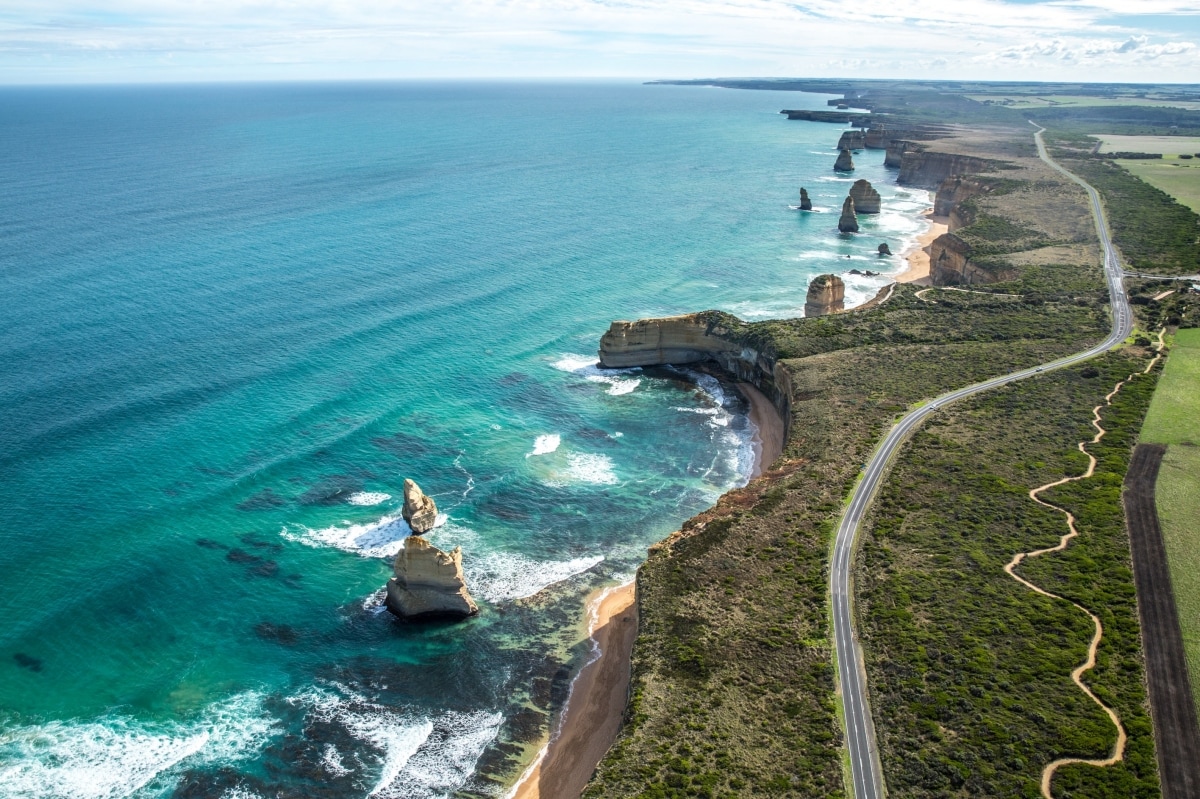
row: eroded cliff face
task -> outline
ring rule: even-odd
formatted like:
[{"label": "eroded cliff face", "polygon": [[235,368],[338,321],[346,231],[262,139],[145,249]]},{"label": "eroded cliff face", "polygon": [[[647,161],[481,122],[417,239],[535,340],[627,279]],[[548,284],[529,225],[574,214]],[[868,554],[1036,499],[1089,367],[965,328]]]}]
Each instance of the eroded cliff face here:
[{"label": "eroded cliff face", "polygon": [[463,619],[478,613],[478,609],[465,584],[460,546],[445,553],[417,534],[407,538],[393,565],[394,575],[387,583],[386,607],[395,615],[408,620]]},{"label": "eroded cliff face", "polygon": [[815,277],[809,286],[806,299],[805,312],[806,317],[822,316],[843,311],[844,307],[845,284],[843,280],[832,273]]},{"label": "eroded cliff face", "polygon": [[972,249],[969,244],[953,233],[941,235],[930,244],[930,274],[932,284],[936,286],[961,285],[978,285],[1013,279],[1016,277],[1016,270],[992,267],[986,269],[971,261]]},{"label": "eroded cliff face", "polygon": [[630,321],[614,321],[600,340],[599,358],[601,366],[612,368],[714,362],[736,379],[753,384],[773,403],[784,421],[785,437],[791,418],[791,381],[789,373],[777,360],[774,353],[754,346],[734,329],[741,321],[720,312],[708,311],[686,315]]},{"label": "eroded cliff face", "polygon": [[991,187],[978,179],[960,175],[953,175],[945,180],[937,187],[934,205],[934,214],[938,216],[950,216],[957,206],[965,201],[989,192]]},{"label": "eroded cliff face", "polygon": [[905,150],[902,155],[900,163],[900,172],[897,181],[902,185],[933,190],[938,188],[940,184],[952,176],[974,174],[988,171],[993,165],[987,160],[971,156],[927,151]]},{"label": "eroded cliff face", "polygon": [[852,130],[843,132],[837,145],[837,149],[861,150],[865,148],[865,138],[864,133],[860,130]]}]

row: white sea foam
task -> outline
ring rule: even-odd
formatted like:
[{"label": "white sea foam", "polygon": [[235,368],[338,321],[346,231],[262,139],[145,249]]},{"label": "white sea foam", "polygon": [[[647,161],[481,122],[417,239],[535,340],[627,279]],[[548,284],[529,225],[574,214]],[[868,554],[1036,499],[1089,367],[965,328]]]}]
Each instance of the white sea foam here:
[{"label": "white sea foam", "polygon": [[494,603],[519,599],[535,595],[550,586],[587,571],[605,560],[603,556],[583,557],[565,561],[537,561],[522,555],[503,553],[488,554],[478,564],[473,560],[463,563],[467,583],[474,594]]},{"label": "white sea foam", "polygon": [[568,463],[567,472],[574,481],[600,485],[613,485],[619,482],[614,470],[613,461],[607,455],[582,453],[571,453],[568,457]]},{"label": "white sea foam", "polygon": [[572,354],[565,354],[551,365],[556,369],[580,376],[591,382],[607,384],[609,388],[606,393],[613,396],[619,396],[631,393],[640,385],[641,380],[627,376],[641,371],[640,366],[626,369],[601,369],[594,357]]},{"label": "white sea foam", "polygon": [[[466,713],[454,712],[426,715],[366,702],[360,697],[345,698],[327,691],[315,690],[289,699],[294,704],[309,705],[312,716],[322,722],[339,724],[352,735],[382,751],[383,760],[368,796],[384,799],[430,799],[452,795],[466,786],[485,747],[494,739],[503,720],[502,715],[485,711]],[[346,768],[340,751],[328,744],[322,757],[324,763]]]},{"label": "white sea foam", "polygon": [[125,716],[109,716],[93,721],[58,721],[7,730],[0,734],[0,780],[5,797],[28,799],[107,799],[127,796],[152,783],[161,781],[165,788],[174,783],[170,773],[176,766],[232,762],[259,751],[276,727],[262,708],[262,695],[247,692],[213,705],[196,722],[144,723]]},{"label": "white sea foam", "polygon": [[[372,523],[356,524],[349,522],[317,530],[302,525],[286,526],[282,529],[280,535],[288,540],[316,548],[332,547],[367,557],[394,557],[399,551],[405,538],[412,534],[411,527],[400,516],[388,515]],[[435,522],[435,528],[445,525],[448,519],[446,514],[439,513]]]},{"label": "white sea foam", "polygon": [[371,506],[380,504],[392,498],[390,494],[379,492],[358,492],[351,495],[347,500],[350,504],[358,506]]},{"label": "white sea foam", "polygon": [[535,440],[532,452],[528,453],[526,457],[543,455],[555,452],[559,447],[561,443],[561,436],[557,434],[544,434],[538,436]]}]

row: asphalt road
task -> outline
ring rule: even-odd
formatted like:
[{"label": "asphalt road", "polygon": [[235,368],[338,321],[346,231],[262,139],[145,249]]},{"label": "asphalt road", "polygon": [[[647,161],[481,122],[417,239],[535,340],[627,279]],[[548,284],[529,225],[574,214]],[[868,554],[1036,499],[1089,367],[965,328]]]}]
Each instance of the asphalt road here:
[{"label": "asphalt road", "polygon": [[909,436],[928,416],[952,402],[1011,382],[1087,360],[1110,349],[1127,338],[1132,333],[1132,314],[1122,281],[1124,271],[1112,242],[1100,198],[1095,189],[1054,162],[1046,151],[1040,129],[1034,136],[1043,161],[1084,188],[1090,198],[1099,238],[1104,250],[1104,264],[1112,311],[1112,328],[1106,339],[1088,350],[1041,365],[998,377],[941,395],[900,419],[883,440],[867,464],[837,531],[830,578],[838,675],[843,700],[846,737],[855,799],[882,799],[885,793],[878,751],[865,686],[865,670],[854,627],[851,570],[856,539],[862,519],[870,505],[894,455]]}]

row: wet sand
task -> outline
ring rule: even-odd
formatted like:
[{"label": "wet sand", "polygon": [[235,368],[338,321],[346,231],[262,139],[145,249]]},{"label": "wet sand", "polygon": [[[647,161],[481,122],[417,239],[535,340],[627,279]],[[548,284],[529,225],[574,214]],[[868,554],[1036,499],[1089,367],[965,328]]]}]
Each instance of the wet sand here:
[{"label": "wet sand", "polygon": [[508,795],[508,799],[571,799],[578,797],[619,732],[628,698],[632,651],[637,632],[637,611],[635,601],[635,582],[604,590],[589,602],[589,632],[600,654],[584,667],[574,681],[558,727],[547,747]]},{"label": "wet sand", "polygon": [[749,416],[756,429],[754,437],[755,464],[751,476],[751,480],[759,476],[782,455],[784,444],[784,426],[782,418],[776,408],[759,389],[748,383],[737,383],[738,388],[750,404]]},{"label": "wet sand", "polygon": [[904,251],[900,256],[906,260],[906,268],[895,277],[897,282],[911,282],[920,285],[930,285],[930,261],[929,246],[933,240],[948,231],[948,217],[932,216],[932,208],[922,214],[931,223],[930,229],[920,236],[915,244]]}]

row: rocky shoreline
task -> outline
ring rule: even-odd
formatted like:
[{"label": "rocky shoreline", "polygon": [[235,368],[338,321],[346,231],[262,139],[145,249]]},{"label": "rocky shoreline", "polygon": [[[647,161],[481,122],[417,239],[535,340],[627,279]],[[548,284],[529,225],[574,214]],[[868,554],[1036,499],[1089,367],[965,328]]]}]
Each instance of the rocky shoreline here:
[{"label": "rocky shoreline", "polygon": [[[774,482],[769,468],[782,454],[791,431],[792,377],[770,346],[745,338],[737,329],[740,320],[716,310],[671,317],[613,322],[601,339],[598,356],[601,366],[616,368],[673,364],[712,364],[741,386],[750,403],[752,420],[762,436],[750,485],[738,492],[755,491]],[[637,631],[636,587],[632,584],[616,589],[625,599],[605,609],[606,593],[588,602],[589,634],[596,656],[578,674],[551,739],[506,795],[506,799],[578,796],[618,734],[628,697],[630,664]],[[935,207],[951,212],[964,200],[976,195],[956,170],[991,166],[979,160],[926,151],[910,142],[892,142],[885,133],[860,132],[863,145],[899,149],[899,159],[910,158],[897,183],[920,188],[936,187]],[[896,284],[885,285],[875,297],[855,308],[844,309],[844,282],[835,274],[817,276],[810,285],[806,317],[871,308],[890,297]],[[854,215],[856,202],[863,202],[865,213],[879,213],[879,195],[867,181],[857,181],[846,203]],[[922,216],[931,225],[915,244],[901,254],[907,261],[918,248],[933,251],[933,244],[945,238],[926,211]],[[911,263],[897,274],[897,280],[915,280],[923,275]],[[614,615],[620,615],[625,627],[609,623]],[[667,547],[678,531],[654,548]],[[844,137],[838,144],[860,142]],[[691,520],[680,529],[697,526]],[[606,621],[595,624],[598,613]],[[945,241],[936,252],[946,251]]]}]

